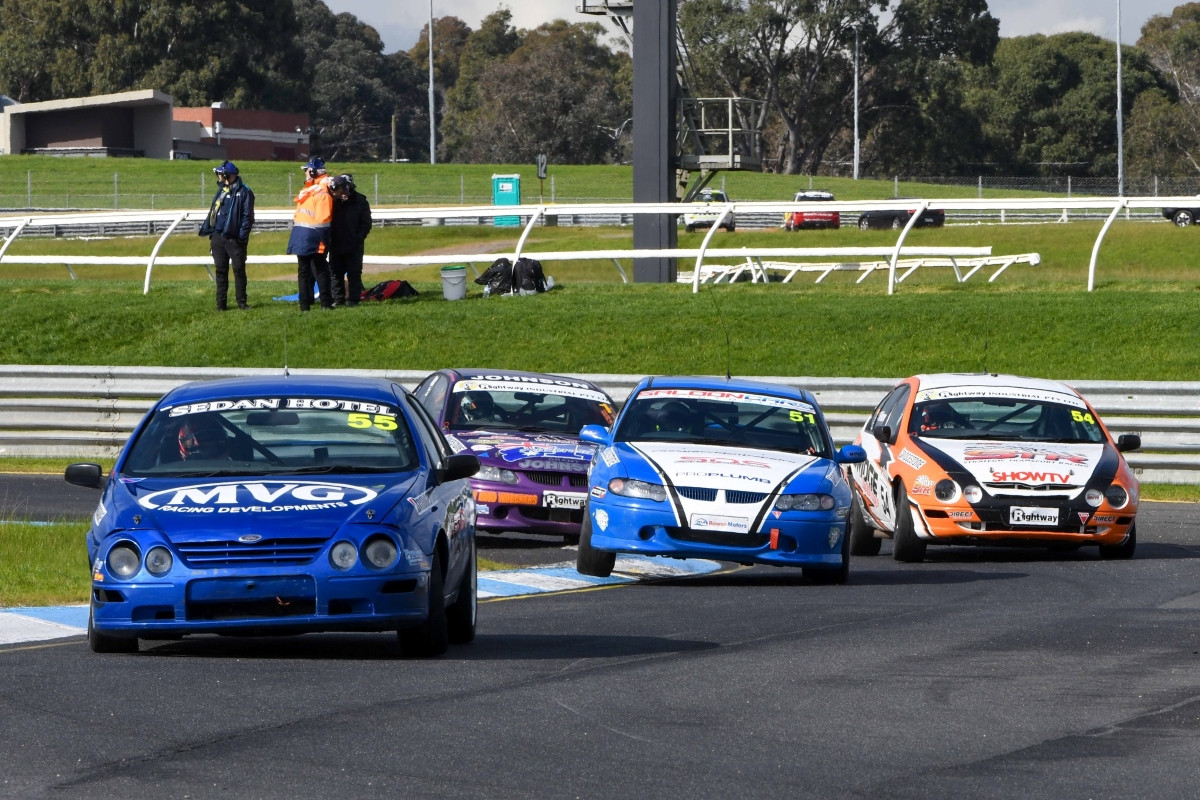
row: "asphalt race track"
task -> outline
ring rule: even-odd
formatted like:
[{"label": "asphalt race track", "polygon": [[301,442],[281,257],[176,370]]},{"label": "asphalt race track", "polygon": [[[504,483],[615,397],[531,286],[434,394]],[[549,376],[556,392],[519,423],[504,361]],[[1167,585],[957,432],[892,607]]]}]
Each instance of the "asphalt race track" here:
[{"label": "asphalt race track", "polygon": [[81,637],[0,648],[0,797],[581,798],[637,797],[1002,798],[1194,798],[1200,739],[1200,506],[1147,502],[1139,518],[1139,549],[1132,562],[1102,561],[1091,551],[1054,556],[1038,550],[930,549],[926,564],[900,565],[887,555],[854,560],[849,586],[816,586],[787,569],[729,567],[722,573],[483,602],[477,640],[429,661],[399,659],[388,635],[315,635],[277,639],[191,638],[176,642],[143,642],[139,655],[95,656]]}]

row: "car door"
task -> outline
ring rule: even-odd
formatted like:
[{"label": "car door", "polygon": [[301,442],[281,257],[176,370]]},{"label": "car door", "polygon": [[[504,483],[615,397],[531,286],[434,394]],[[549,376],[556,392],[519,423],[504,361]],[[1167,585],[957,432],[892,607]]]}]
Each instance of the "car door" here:
[{"label": "car door", "polygon": [[[906,382],[892,390],[879,403],[864,427],[857,441],[868,455],[866,461],[852,466],[851,471],[856,491],[863,502],[864,511],[886,530],[893,530],[895,518],[895,500],[892,488],[892,446],[897,440],[900,422],[907,407],[912,388]],[[891,435],[888,441],[880,441],[873,433],[880,425],[890,427]]]}]

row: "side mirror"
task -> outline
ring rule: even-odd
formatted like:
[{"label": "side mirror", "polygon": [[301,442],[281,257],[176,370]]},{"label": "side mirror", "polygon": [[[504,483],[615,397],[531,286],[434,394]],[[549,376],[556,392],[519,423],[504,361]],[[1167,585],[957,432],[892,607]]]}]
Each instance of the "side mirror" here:
[{"label": "side mirror", "polygon": [[579,432],[579,437],[581,441],[603,446],[610,444],[610,433],[609,429],[603,426],[595,424],[590,424],[582,427]]},{"label": "side mirror", "polygon": [[1118,438],[1116,446],[1119,452],[1127,452],[1140,449],[1141,445],[1141,439],[1139,434],[1121,434]]},{"label": "side mirror", "polygon": [[879,442],[891,444],[893,440],[892,433],[890,426],[879,424],[873,429],[872,434]]},{"label": "side mirror", "polygon": [[480,468],[480,463],[477,456],[467,453],[461,453],[448,456],[437,470],[437,478],[439,482],[445,482],[467,478],[476,474]]},{"label": "side mirror", "polygon": [[66,482],[75,485],[97,489],[102,488],[104,482],[101,465],[94,463],[78,463],[67,466],[64,475]]},{"label": "side mirror", "polygon": [[848,444],[839,449],[835,454],[834,461],[840,464],[848,464],[863,463],[868,459],[865,451],[861,446],[853,444]]}]

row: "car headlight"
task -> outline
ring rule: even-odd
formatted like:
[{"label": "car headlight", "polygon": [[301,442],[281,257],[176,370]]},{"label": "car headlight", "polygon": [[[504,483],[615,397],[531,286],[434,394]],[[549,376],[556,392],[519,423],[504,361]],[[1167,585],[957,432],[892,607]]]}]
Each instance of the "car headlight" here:
[{"label": "car headlight", "polygon": [[354,566],[358,559],[358,555],[357,550],[353,544],[347,541],[339,541],[330,549],[330,561],[332,566],[336,569],[343,570],[347,570]]},{"label": "car headlight", "polygon": [[109,552],[107,559],[108,570],[118,578],[128,579],[136,575],[140,568],[141,559],[139,551],[132,542],[121,542],[113,547]]},{"label": "car headlight", "polygon": [[391,566],[395,561],[398,551],[396,546],[392,540],[386,536],[378,535],[369,538],[363,549],[365,561],[374,568],[381,569]]},{"label": "car headlight", "polygon": [[1128,501],[1128,494],[1122,486],[1114,483],[1109,486],[1105,491],[1104,495],[1112,508],[1119,509],[1125,506]]},{"label": "car headlight", "polygon": [[620,478],[613,478],[609,483],[608,487],[609,491],[620,496],[633,498],[648,499],[659,502],[664,502],[668,496],[663,485],[636,480]]},{"label": "car headlight", "polygon": [[519,479],[517,475],[514,471],[506,469],[501,469],[491,466],[481,466],[479,470],[474,476],[478,480],[497,482],[513,485],[517,484]]},{"label": "car headlight", "polygon": [[937,482],[934,488],[934,494],[937,499],[944,503],[948,503],[953,502],[957,498],[959,490],[957,484],[952,480],[947,478]]},{"label": "car headlight", "polygon": [[780,511],[811,511],[830,510],[834,508],[836,502],[832,496],[825,494],[783,494],[777,498],[775,508]]},{"label": "car headlight", "polygon": [[173,565],[173,557],[170,551],[166,547],[160,546],[155,546],[150,549],[146,556],[145,563],[147,571],[156,577],[160,577],[168,573],[171,569]]},{"label": "car headlight", "polygon": [[1091,507],[1095,508],[1100,506],[1104,498],[1104,494],[1096,489],[1089,489],[1085,494],[1085,502]]}]

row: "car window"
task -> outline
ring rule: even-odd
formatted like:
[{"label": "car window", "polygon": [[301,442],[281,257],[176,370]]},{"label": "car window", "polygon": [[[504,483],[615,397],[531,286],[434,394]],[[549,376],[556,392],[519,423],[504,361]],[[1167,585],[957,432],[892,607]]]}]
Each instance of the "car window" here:
[{"label": "car window", "polygon": [[887,418],[887,414],[902,395],[905,385],[901,385],[892,390],[877,404],[868,421],[866,428],[868,431],[872,431]]},{"label": "car window", "polygon": [[656,389],[652,387],[642,391],[631,401],[614,436],[615,441],[647,442],[652,441],[716,444],[778,450],[830,457],[831,449],[816,407],[801,400],[748,392],[689,389]]},{"label": "car window", "polygon": [[900,422],[906,409],[911,390],[909,384],[904,384],[898,388],[895,399],[888,407],[885,412],[883,423],[889,427],[894,435],[900,431]]},{"label": "car window", "polygon": [[413,414],[417,421],[418,435],[423,441],[432,461],[432,467],[436,465],[453,452],[449,444],[428,412],[417,402],[412,402]]},{"label": "car window", "polygon": [[989,439],[1078,443],[1099,443],[1105,439],[1095,414],[1082,405],[1071,405],[1044,400],[1009,397],[963,397],[952,399],[933,399],[915,404],[908,430],[915,435],[930,438]]},{"label": "car window", "polygon": [[615,417],[611,399],[601,391],[573,386],[532,385],[514,387],[512,383],[482,379],[460,381],[453,386],[446,416],[451,431],[512,429],[527,432],[543,432],[576,435],[584,425],[595,424],[609,426]]},{"label": "car window", "polygon": [[239,397],[157,409],[138,436],[122,466],[122,473],[134,477],[229,474],[252,475],[336,472],[385,472],[415,470],[419,464],[411,430],[403,413],[392,405],[346,398],[277,396],[249,398]]},{"label": "car window", "polygon": [[435,418],[439,415],[444,404],[446,392],[449,385],[449,378],[439,372],[429,376],[414,390],[413,395],[429,414]]}]

